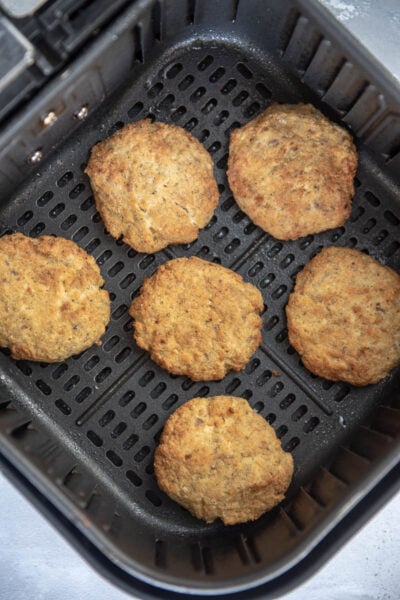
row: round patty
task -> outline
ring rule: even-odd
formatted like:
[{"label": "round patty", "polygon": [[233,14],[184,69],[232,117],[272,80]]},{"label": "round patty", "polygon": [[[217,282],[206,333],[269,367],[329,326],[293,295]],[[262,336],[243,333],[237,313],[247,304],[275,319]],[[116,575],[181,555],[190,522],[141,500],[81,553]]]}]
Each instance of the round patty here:
[{"label": "round patty", "polygon": [[94,259],[73,242],[65,239],[46,236],[33,239],[20,233],[16,233],[0,238],[0,346],[10,348],[12,358],[48,362],[58,362],[83,351],[99,341],[104,332],[110,317],[110,305],[108,292],[100,288],[104,282]]},{"label": "round patty", "polygon": [[357,164],[357,153],[350,134],[343,128],[331,122],[311,105],[303,104],[285,105],[273,104],[264,112],[244,126],[233,131],[230,142],[228,165],[228,181],[238,205],[258,226],[278,239],[290,240],[343,225],[349,216],[354,192],[353,182]]},{"label": "round patty", "polygon": [[193,380],[215,380],[223,378],[229,370],[239,370],[244,367],[261,342],[261,318],[259,314],[263,309],[263,300],[260,292],[251,284],[244,282],[241,276],[222,266],[194,257],[174,259],[159,267],[153,275],[144,282],[140,294],[132,303],[129,311],[134,320],[134,337],[139,346],[149,351],[153,360],[171,373],[188,376]]},{"label": "round patty", "polygon": [[148,119],[126,125],[110,137],[94,146],[85,172],[89,175],[97,208],[109,232],[117,239],[122,235],[125,242],[140,252],[153,253],[171,244],[190,243],[198,237],[199,230],[209,222],[218,203],[218,189],[213,173],[213,162],[208,152],[195,137],[180,127],[159,122],[152,122]]},{"label": "round patty", "polygon": [[297,276],[294,290],[290,296],[286,310],[290,343],[299,353],[305,366],[315,374],[333,381],[345,381],[358,386],[375,383],[384,378],[394,366],[400,363],[400,277],[396,272],[357,250],[343,247],[329,247],[324,249],[307,264]]},{"label": "round patty", "polygon": [[284,452],[274,430],[261,415],[257,414],[244,399],[228,396],[216,396],[208,398],[195,398],[180,407],[168,418],[162,433],[160,443],[155,452],[154,465],[157,482],[162,490],[197,517],[209,523],[220,517],[226,526],[256,519],[275,506],[283,499],[293,474],[293,459],[291,454]]}]

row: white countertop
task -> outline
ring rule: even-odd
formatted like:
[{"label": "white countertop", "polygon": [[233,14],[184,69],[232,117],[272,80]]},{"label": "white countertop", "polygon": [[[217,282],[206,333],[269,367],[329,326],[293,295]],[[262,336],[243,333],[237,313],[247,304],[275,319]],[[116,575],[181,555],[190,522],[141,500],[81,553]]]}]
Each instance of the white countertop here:
[{"label": "white countertop", "polygon": [[[0,600],[127,600],[133,597],[116,588],[97,573],[0,473]],[[304,584],[292,592],[282,597],[282,600],[398,600],[400,596],[400,570],[398,565],[400,556],[400,492],[317,573]]]}]

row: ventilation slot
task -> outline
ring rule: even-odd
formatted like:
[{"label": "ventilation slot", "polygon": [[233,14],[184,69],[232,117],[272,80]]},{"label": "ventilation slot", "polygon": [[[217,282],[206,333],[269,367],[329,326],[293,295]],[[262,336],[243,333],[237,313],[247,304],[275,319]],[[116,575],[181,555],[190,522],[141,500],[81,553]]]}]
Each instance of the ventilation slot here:
[{"label": "ventilation slot", "polygon": [[310,63],[318,47],[321,40],[321,36],[305,17],[301,16],[298,19],[292,35],[284,53],[284,60],[292,65],[299,71],[305,71],[307,67]]}]

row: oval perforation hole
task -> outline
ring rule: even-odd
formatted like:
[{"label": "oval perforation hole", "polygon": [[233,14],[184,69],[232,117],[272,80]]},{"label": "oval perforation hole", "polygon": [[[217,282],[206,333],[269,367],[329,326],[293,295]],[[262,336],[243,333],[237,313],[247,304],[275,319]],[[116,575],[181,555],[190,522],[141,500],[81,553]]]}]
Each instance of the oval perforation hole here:
[{"label": "oval perforation hole", "polygon": [[252,102],[248,107],[247,106],[243,112],[243,113],[246,118],[250,118],[254,116],[260,110],[261,106],[258,102]]},{"label": "oval perforation hole", "polygon": [[284,446],[284,450],[287,452],[291,452],[299,445],[300,441],[301,440],[297,437],[292,437]]},{"label": "oval perforation hole", "polygon": [[142,486],[142,480],[134,471],[130,470],[129,469],[126,473],[126,476],[129,481],[136,487],[139,487],[141,484]]},{"label": "oval perforation hole", "polygon": [[114,320],[117,320],[121,318],[126,312],[128,307],[127,306],[123,304],[118,307],[113,311],[112,315],[111,315]]},{"label": "oval perforation hole", "polygon": [[104,382],[109,376],[111,374],[112,370],[110,367],[105,367],[96,375],[95,380],[99,384]]},{"label": "oval perforation hole", "polygon": [[264,267],[264,263],[261,261],[259,261],[253,265],[248,271],[248,275],[251,277],[253,277],[259,273]]},{"label": "oval perforation hole", "polygon": [[101,243],[100,239],[96,238],[95,238],[89,242],[85,247],[85,250],[90,254],[94,252],[94,251]]},{"label": "oval perforation hole", "polygon": [[112,450],[108,450],[106,453],[106,456],[115,466],[120,467],[123,463],[123,461],[119,455]]},{"label": "oval perforation hole", "polygon": [[78,231],[73,234],[72,239],[74,241],[77,243],[79,243],[89,232],[89,228],[85,226],[83,227],[81,227]]},{"label": "oval perforation hole", "polygon": [[21,360],[22,361],[17,361],[16,364],[17,367],[24,375],[29,376],[32,374],[32,369],[25,361]]},{"label": "oval perforation hole", "polygon": [[226,170],[225,169],[227,168],[227,164],[229,155],[227,152],[225,155],[218,160],[216,164],[217,168]]},{"label": "oval perforation hole", "polygon": [[114,411],[110,409],[99,419],[99,425],[102,427],[104,427],[110,423],[115,417],[115,411]]},{"label": "oval perforation hole", "polygon": [[124,442],[122,446],[124,450],[128,451],[129,450],[136,444],[139,438],[138,435],[134,434],[131,434]]},{"label": "oval perforation hole", "polygon": [[276,342],[281,343],[286,340],[288,335],[288,331],[287,328],[285,328],[281,330],[275,337]]},{"label": "oval perforation hole", "polygon": [[31,211],[26,211],[22,216],[18,218],[17,222],[18,226],[23,227],[26,223],[30,221],[33,216],[33,212]]},{"label": "oval perforation hole", "polygon": [[373,244],[376,246],[380,245],[387,237],[388,235],[388,231],[386,230],[381,230],[378,234],[373,240]]},{"label": "oval perforation hole", "polygon": [[359,206],[354,208],[351,215],[349,219],[351,222],[355,222],[364,214],[365,210],[363,207]]},{"label": "oval perforation hole", "polygon": [[72,199],[76,199],[85,189],[85,185],[81,183],[78,183],[69,193],[69,198]]},{"label": "oval perforation hole", "polygon": [[214,61],[214,59],[211,55],[207,55],[204,59],[201,60],[197,67],[199,71],[203,71],[207,69]]},{"label": "oval perforation hole", "polygon": [[276,415],[273,413],[269,413],[265,418],[266,421],[271,425],[275,422],[276,418]]},{"label": "oval perforation hole", "polygon": [[68,369],[68,365],[64,363],[62,363],[55,368],[52,374],[52,378],[55,380],[58,380]]},{"label": "oval perforation hole", "polygon": [[385,210],[383,214],[384,218],[392,225],[396,226],[399,225],[400,221],[400,219],[390,211],[389,210]]},{"label": "oval perforation hole", "polygon": [[277,243],[276,243],[271,247],[267,253],[268,258],[272,258],[276,256],[282,250],[283,246],[283,244],[279,242]]},{"label": "oval perforation hole", "polygon": [[320,422],[319,418],[317,417],[312,417],[304,424],[303,428],[303,430],[305,433],[309,433],[312,431],[317,427]]},{"label": "oval perforation hole", "polygon": [[67,416],[71,414],[71,408],[66,402],[61,399],[57,399],[55,402],[55,406],[65,415]]},{"label": "oval perforation hole", "polygon": [[294,394],[290,393],[283,399],[282,399],[279,405],[281,409],[285,410],[286,409],[290,406],[292,405],[296,398],[296,397]]},{"label": "oval perforation hole", "polygon": [[115,277],[124,267],[124,263],[121,261],[119,261],[116,263],[109,269],[108,274],[111,277]]},{"label": "oval perforation hole", "polygon": [[[117,345],[120,339],[119,336],[115,335],[105,342],[103,346],[103,350],[106,352],[110,351],[113,347]],[[90,370],[86,368],[86,364],[85,366],[86,370]]]},{"label": "oval perforation hole", "polygon": [[122,421],[112,430],[111,435],[111,437],[114,439],[118,438],[124,432],[127,427],[127,424]]},{"label": "oval perforation hole", "polygon": [[138,382],[141,387],[145,387],[146,386],[154,379],[155,375],[154,371],[150,370],[149,370],[140,378]]},{"label": "oval perforation hole", "polygon": [[204,95],[206,92],[206,88],[202,86],[201,86],[198,88],[191,94],[190,99],[193,103],[195,103],[199,101]]},{"label": "oval perforation hole", "polygon": [[223,110],[215,117],[213,122],[215,126],[219,126],[226,121],[229,116],[229,112],[225,110]]},{"label": "oval perforation hole", "polygon": [[172,113],[171,117],[172,121],[176,122],[182,118],[187,112],[187,108],[186,110],[185,106],[181,105]]},{"label": "oval perforation hole", "polygon": [[246,65],[242,63],[238,63],[236,66],[237,71],[246,79],[250,79],[253,77],[253,73],[250,70]]},{"label": "oval perforation hole", "polygon": [[161,92],[163,88],[163,84],[160,82],[158,82],[152,86],[149,90],[147,94],[149,98],[155,98]]},{"label": "oval perforation hole", "polygon": [[389,258],[393,256],[397,251],[400,247],[400,243],[396,241],[392,241],[390,245],[385,249],[384,253],[385,257]]},{"label": "oval perforation hole", "polygon": [[194,386],[195,382],[188,378],[187,378],[183,381],[182,385],[182,389],[185,391],[187,391],[190,389]]},{"label": "oval perforation hole", "polygon": [[128,111],[127,113],[130,118],[133,119],[143,110],[144,106],[142,102],[136,102]]},{"label": "oval perforation hole", "polygon": [[285,425],[282,425],[277,429],[276,434],[279,439],[280,439],[287,433],[288,429],[289,428]]},{"label": "oval perforation hole", "polygon": [[167,110],[174,104],[175,100],[175,96],[173,94],[169,94],[163,98],[158,105],[158,109],[161,110]]},{"label": "oval perforation hole", "polygon": [[162,407],[163,409],[168,410],[178,401],[178,397],[176,394],[172,394],[163,402]]},{"label": "oval perforation hole", "polygon": [[263,402],[259,401],[254,404],[253,408],[255,411],[255,412],[259,413],[263,410],[265,406]]},{"label": "oval perforation hole", "polygon": [[264,328],[265,331],[270,331],[277,325],[279,321],[279,317],[276,315],[274,315],[265,323]]},{"label": "oval perforation hole", "polygon": [[150,393],[151,398],[156,399],[165,391],[167,386],[166,385],[164,382],[159,382],[156,387],[152,390],[151,395]]},{"label": "oval perforation hole", "polygon": [[87,435],[87,438],[97,447],[98,447],[102,446],[103,442],[102,438],[93,431],[91,430],[89,430],[86,435]]},{"label": "oval perforation hole", "polygon": [[135,419],[137,418],[146,410],[147,406],[144,402],[140,402],[131,412],[130,415]]},{"label": "oval perforation hole", "polygon": [[61,188],[66,186],[73,178],[73,173],[70,171],[68,171],[61,176],[57,182],[57,186]]},{"label": "oval perforation hole", "polygon": [[148,268],[154,261],[155,260],[155,256],[151,254],[149,255],[148,255],[140,261],[139,266],[142,270],[144,270]]},{"label": "oval perforation hole", "polygon": [[149,454],[151,450],[149,446],[145,445],[147,446],[143,446],[133,457],[136,462],[142,462]]},{"label": "oval perforation hole", "polygon": [[232,103],[235,107],[239,106],[249,97],[249,93],[247,91],[243,90],[233,99]]},{"label": "oval perforation hole", "polygon": [[162,505],[162,501],[158,495],[153,491],[151,490],[147,490],[145,494],[147,498],[154,506],[158,507]]},{"label": "oval perforation hole", "polygon": [[45,224],[41,222],[35,225],[35,226],[29,233],[30,236],[33,237],[39,236],[44,230],[45,228]]},{"label": "oval perforation hole", "polygon": [[93,355],[95,356],[90,357],[86,363],[84,365],[84,369],[85,371],[89,371],[97,365],[100,360],[100,357],[97,355]]},{"label": "oval perforation hole", "polygon": [[195,118],[193,118],[189,120],[184,126],[185,129],[190,132],[191,131],[197,126],[198,122],[199,121]]},{"label": "oval perforation hole", "polygon": [[230,395],[231,394],[240,386],[241,382],[239,378],[234,378],[226,387],[226,394]]},{"label": "oval perforation hole", "polygon": [[148,430],[155,425],[158,421],[158,416],[155,414],[153,414],[149,416],[143,424],[142,427],[144,430]]},{"label": "oval perforation hole", "polygon": [[245,371],[247,374],[251,374],[257,369],[260,364],[260,360],[258,358],[254,358],[248,363],[245,369]]},{"label": "oval perforation hole", "polygon": [[237,85],[237,81],[234,79],[232,78],[228,80],[222,88],[221,91],[221,93],[225,95],[230,93],[236,86]]},{"label": "oval perforation hole", "polygon": [[220,80],[223,76],[225,73],[225,69],[222,67],[220,67],[217,69],[210,75],[209,80],[212,83],[214,83]]},{"label": "oval perforation hole", "polygon": [[276,397],[282,390],[284,388],[284,384],[282,382],[278,381],[279,382],[276,382],[270,390],[269,392],[269,396],[272,398]]},{"label": "oval perforation hole", "polygon": [[72,389],[79,383],[80,379],[79,375],[74,375],[64,384],[63,388],[65,391],[69,391]]},{"label": "oval perforation hole", "polygon": [[194,78],[192,75],[188,75],[179,83],[178,88],[180,91],[184,91],[194,82]]},{"label": "oval perforation hole", "polygon": [[120,364],[128,358],[132,351],[132,348],[130,347],[125,347],[119,352],[115,358],[115,362],[118,364]]},{"label": "oval perforation hole", "polygon": [[307,406],[303,405],[300,405],[292,415],[291,417],[292,421],[296,422],[300,420],[307,412],[308,411]]},{"label": "oval perforation hole", "polygon": [[339,402],[340,402],[348,395],[350,391],[350,387],[347,385],[343,385],[339,387],[334,396],[334,401]]},{"label": "oval perforation hole", "polygon": [[256,380],[256,384],[259,386],[263,386],[272,376],[272,372],[269,370],[265,370]]},{"label": "oval perforation hole", "polygon": [[49,211],[49,215],[51,218],[55,218],[61,214],[64,210],[65,208],[65,204],[63,203],[58,203],[54,208]]},{"label": "oval perforation hole", "polygon": [[102,266],[112,255],[112,251],[110,250],[106,250],[100,255],[96,261],[99,266]]},{"label": "oval perforation hole", "polygon": [[227,254],[232,254],[241,244],[240,239],[236,238],[235,238],[224,248],[224,252]]},{"label": "oval perforation hole", "polygon": [[88,398],[92,391],[90,387],[86,386],[76,395],[75,400],[77,403],[81,403]]},{"label": "oval perforation hole", "polygon": [[273,299],[277,299],[281,298],[281,296],[285,294],[287,290],[287,286],[283,284],[277,288],[277,289],[272,292],[271,296]]},{"label": "oval perforation hole", "polygon": [[372,192],[368,191],[367,190],[364,194],[364,195],[368,202],[371,206],[376,207],[380,206],[380,201]]},{"label": "oval perforation hole", "polygon": [[67,230],[71,228],[73,224],[77,221],[77,216],[73,214],[71,214],[62,222],[60,226],[62,230],[66,231]]},{"label": "oval perforation hole", "polygon": [[42,207],[46,205],[52,199],[54,195],[53,192],[49,191],[47,191],[41,196],[40,197],[36,202],[39,207]]},{"label": "oval perforation hole", "polygon": [[266,100],[268,100],[271,98],[272,94],[270,90],[262,83],[257,83],[255,87],[256,87],[257,92]]},{"label": "oval perforation hole", "polygon": [[131,390],[128,390],[128,391],[124,393],[122,397],[120,398],[119,403],[120,406],[123,407],[127,406],[135,396],[135,392]]}]

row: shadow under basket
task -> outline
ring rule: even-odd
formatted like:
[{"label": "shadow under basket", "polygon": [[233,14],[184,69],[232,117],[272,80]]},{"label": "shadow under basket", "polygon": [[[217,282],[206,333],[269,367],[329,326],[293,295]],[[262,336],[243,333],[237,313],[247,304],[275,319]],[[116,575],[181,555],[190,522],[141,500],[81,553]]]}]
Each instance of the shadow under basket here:
[{"label": "shadow under basket", "polygon": [[[10,122],[1,137],[0,177],[4,181],[0,217],[0,233],[19,231],[31,236],[50,234],[72,239],[96,258],[112,300],[112,317],[102,344],[58,365],[11,360],[7,351],[0,352],[0,463],[7,474],[103,575],[141,598],[174,598],[182,595],[269,598],[294,587],[314,570],[388,499],[399,483],[400,383],[399,369],[377,385],[358,388],[317,378],[306,370],[288,341],[284,309],[298,272],[324,245],[354,246],[399,271],[400,177],[400,94],[393,81],[316,1],[161,0],[133,2],[87,44],[66,75],[57,79],[26,105],[23,121]],[[229,134],[275,102],[309,102],[353,132],[360,156],[352,214],[343,227],[290,242],[280,242],[257,228],[238,208],[226,181]],[[165,421],[172,412],[191,397],[221,394],[243,396],[275,429],[285,450],[292,451],[296,470],[286,499],[278,508],[254,522],[230,527],[198,521],[159,490],[153,472],[153,453]],[[91,147],[127,123],[147,117],[183,126],[201,141],[213,157],[221,200],[214,216],[195,242],[149,255],[140,254],[108,235],[97,213],[88,180],[83,172]],[[263,342],[243,372],[232,373],[219,382],[195,383],[186,378],[170,376],[134,344],[128,308],[144,279],[170,258],[193,255],[227,266],[258,287],[264,296]],[[34,129],[40,106],[60,106],[66,107],[53,129]],[[85,92],[88,98],[86,119],[72,119]],[[40,146],[43,159],[38,166],[25,161]],[[8,149],[5,143],[12,131],[15,143]],[[14,170],[7,168],[12,157]]]}]

